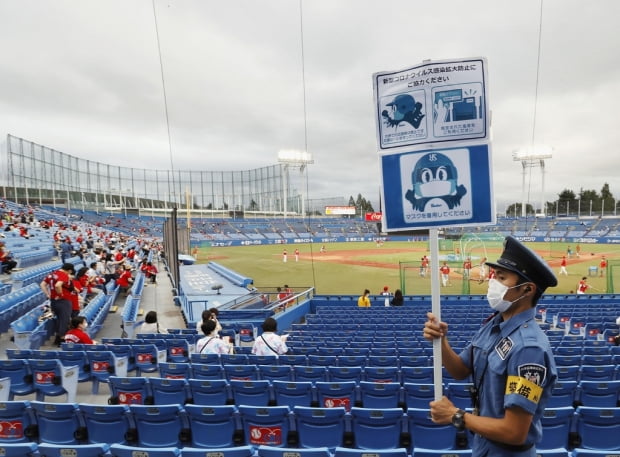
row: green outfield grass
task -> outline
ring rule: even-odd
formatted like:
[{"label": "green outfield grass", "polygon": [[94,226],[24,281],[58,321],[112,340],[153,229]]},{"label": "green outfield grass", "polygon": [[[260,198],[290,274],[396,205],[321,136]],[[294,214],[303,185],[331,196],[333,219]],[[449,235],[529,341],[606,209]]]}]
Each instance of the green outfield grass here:
[{"label": "green outfield grass", "polygon": [[[366,287],[374,294],[379,294],[386,285],[393,291],[400,287],[399,262],[411,262],[412,267],[406,270],[406,293],[410,295],[417,294],[430,294],[430,279],[419,277],[418,261],[424,254],[429,255],[427,242],[386,242],[381,248],[372,243],[326,243],[327,252],[320,254],[320,244],[279,245],[215,248],[200,248],[198,255],[198,264],[212,260],[254,279],[254,283],[257,288],[266,290],[287,284],[295,289],[314,286],[318,294],[342,294],[359,295]],[[539,253],[549,264],[558,277],[559,286],[548,290],[549,293],[567,294],[574,290],[581,277],[588,276],[588,283],[592,285],[592,293],[606,292],[608,280],[597,276],[589,276],[590,267],[599,265],[601,255],[605,255],[609,260],[620,259],[620,253],[613,245],[582,245],[580,258],[572,257],[567,268],[570,276],[558,275],[562,255],[566,254],[568,243],[527,243],[530,247]],[[462,262],[448,262],[452,270],[451,285],[441,289],[441,294],[462,294]],[[486,294],[486,282],[478,285],[478,281],[470,281],[470,294]],[[617,268],[610,270],[614,277],[612,283],[620,285],[620,270],[615,278]],[[496,260],[500,253],[493,250],[489,253],[489,260]],[[300,261],[295,263],[294,248],[300,249]],[[282,259],[283,248],[288,250],[288,260],[285,264]],[[477,274],[474,270],[471,275],[477,279]],[[454,252],[439,252],[444,255]]]}]

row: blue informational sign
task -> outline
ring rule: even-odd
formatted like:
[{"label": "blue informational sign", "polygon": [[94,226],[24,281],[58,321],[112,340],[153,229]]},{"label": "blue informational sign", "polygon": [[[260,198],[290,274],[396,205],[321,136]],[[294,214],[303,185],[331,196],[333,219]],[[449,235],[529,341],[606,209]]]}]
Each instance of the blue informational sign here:
[{"label": "blue informational sign", "polygon": [[383,230],[387,232],[442,227],[457,225],[461,226],[491,224],[495,224],[495,214],[493,203],[491,172],[491,157],[488,144],[480,144],[441,149],[416,150],[384,155],[380,156],[383,187]]},{"label": "blue informational sign", "polygon": [[378,145],[380,150],[453,141],[476,140],[483,141],[489,138],[488,98],[486,91],[487,74],[485,58],[471,58],[469,59],[442,61],[432,61],[397,71],[374,73],[373,78]]}]

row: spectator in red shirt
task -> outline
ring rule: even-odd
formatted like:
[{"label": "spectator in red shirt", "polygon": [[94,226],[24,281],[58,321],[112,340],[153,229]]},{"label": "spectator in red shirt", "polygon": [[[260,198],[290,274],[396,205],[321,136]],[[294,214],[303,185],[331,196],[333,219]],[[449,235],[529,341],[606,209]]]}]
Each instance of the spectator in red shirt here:
[{"label": "spectator in red shirt", "polygon": [[65,335],[65,341],[70,343],[83,344],[96,344],[95,340],[92,340],[86,331],[88,323],[85,317],[77,315],[71,319],[71,324],[70,328]]},{"label": "spectator in red shirt", "polygon": [[65,263],[60,269],[50,274],[41,282],[40,286],[45,295],[50,299],[52,312],[56,315],[55,328],[55,339],[54,344],[60,346],[70,322],[72,307],[72,296],[73,284],[70,275],[75,273],[74,265],[70,263]]},{"label": "spectator in red shirt", "polygon": [[120,274],[116,282],[119,287],[120,287],[120,291],[126,294],[128,290],[133,282],[132,274],[130,265],[126,264]]},{"label": "spectator in red shirt", "polygon": [[156,278],[158,271],[157,267],[150,262],[146,262],[146,270],[145,274],[147,279],[150,279],[151,284],[156,284]]}]

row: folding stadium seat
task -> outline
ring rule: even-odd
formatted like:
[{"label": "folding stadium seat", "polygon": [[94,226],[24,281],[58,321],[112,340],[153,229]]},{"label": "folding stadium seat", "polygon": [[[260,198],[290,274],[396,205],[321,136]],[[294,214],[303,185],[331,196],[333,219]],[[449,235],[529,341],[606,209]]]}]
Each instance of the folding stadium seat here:
[{"label": "folding stadium seat", "polygon": [[400,371],[398,367],[394,366],[366,366],[364,369],[364,379],[369,382],[389,382],[400,383]]},{"label": "folding stadium seat", "polygon": [[152,377],[148,379],[153,402],[154,405],[175,404],[185,404],[189,398],[189,391],[187,379],[159,378]]},{"label": "folding stadium seat", "polygon": [[109,405],[116,405],[118,404],[125,405],[138,404],[136,405],[153,404],[153,399],[147,379],[143,377],[124,377],[110,376],[108,380],[111,392],[111,396],[108,400]]},{"label": "folding stadium seat", "polygon": [[279,365],[278,357],[274,355],[262,355],[248,354],[248,363],[255,365]]},{"label": "folding stadium seat", "polygon": [[380,343],[374,342],[372,347],[370,348],[369,357],[393,357],[398,355],[397,348],[393,347],[394,343],[393,341],[389,343],[391,347],[384,347],[376,346]]},{"label": "folding stadium seat", "polygon": [[192,364],[196,363],[207,364],[214,364],[221,365],[220,356],[219,354],[192,353],[190,356],[190,360]]},{"label": "folding stadium seat", "polygon": [[576,365],[571,366],[557,366],[556,369],[557,369],[558,381],[578,381],[580,373],[580,366]]},{"label": "folding stadium seat", "polygon": [[[102,444],[91,444],[71,445],[71,455],[75,457],[105,457],[110,456],[108,452],[109,448],[108,444],[100,443]],[[67,446],[57,444],[41,443],[38,447],[39,455],[47,457],[67,457]]]},{"label": "folding stadium seat", "polygon": [[363,368],[366,366],[367,358],[365,355],[342,355],[338,357],[338,366],[342,367],[346,366],[351,367],[359,367]]},{"label": "folding stadium seat", "polygon": [[38,446],[36,443],[26,442],[24,443],[3,443],[0,445],[0,449],[2,452],[3,457],[37,457],[40,455],[38,451]]},{"label": "folding stadium seat", "polygon": [[300,354],[285,354],[279,356],[278,361],[279,365],[290,365],[307,366],[307,359],[306,355]]},{"label": "folding stadium seat", "polygon": [[610,408],[614,408],[620,406],[620,380],[611,381],[580,381],[578,388],[580,405],[589,407]]},{"label": "folding stadium seat", "polygon": [[251,345],[254,341],[257,336],[257,329],[252,324],[248,323],[240,323],[236,325],[236,329],[239,336],[239,343],[243,343],[247,345]]},{"label": "folding stadium seat", "polygon": [[399,355],[399,364],[401,368],[407,366],[429,366],[429,358],[424,355]]},{"label": "folding stadium seat", "polygon": [[571,429],[575,411],[571,405],[567,407],[555,408],[546,407],[541,417],[542,429],[542,438],[540,442],[536,444],[537,451],[544,450],[549,450],[561,448],[565,449],[569,449],[569,436]]},{"label": "folding stadium seat", "polygon": [[55,350],[31,350],[31,354],[32,354],[31,358],[33,359],[48,360],[54,359],[58,359],[59,351]]},{"label": "folding stadium seat", "polygon": [[354,381],[358,383],[362,380],[363,372],[362,367],[358,366],[357,367],[349,366],[329,366],[327,368],[330,382],[341,382]]},{"label": "folding stadium seat", "polygon": [[174,339],[166,339],[167,358],[167,362],[178,363],[190,362],[189,354],[190,356],[190,346],[189,342],[185,339],[176,338]]},{"label": "folding stadium seat", "polygon": [[36,441],[36,422],[28,401],[9,401],[0,403],[0,423],[2,423],[0,430],[0,449],[4,444],[15,443],[20,443],[32,441]]},{"label": "folding stadium seat", "polygon": [[293,366],[294,376],[295,381],[325,382],[327,379],[327,368],[319,366],[300,366],[297,365]]},{"label": "folding stadium seat", "polygon": [[181,453],[180,449],[176,447],[156,447],[140,446],[136,447],[119,444],[112,444],[110,447],[110,454],[114,457],[136,457],[140,456],[147,457],[178,457]]},{"label": "folding stadium seat", "polygon": [[197,379],[189,379],[188,381],[190,396],[192,403],[198,405],[209,405],[216,406],[228,404],[232,398],[227,380],[221,379],[209,380]]},{"label": "folding stadium seat", "polygon": [[136,344],[131,346],[136,366],[137,373],[138,377],[144,373],[151,373],[158,370],[158,364],[161,363],[166,362],[166,350],[160,350],[153,344]]},{"label": "folding stadium seat", "polygon": [[355,407],[351,409],[351,415],[352,429],[354,437],[354,447],[358,449],[394,449],[404,447],[408,447],[409,443],[402,441],[403,420],[404,420],[403,410],[399,408],[385,409],[380,410]]},{"label": "folding stadium seat", "polygon": [[580,375],[579,379],[582,381],[600,381],[604,382],[613,380],[615,375],[615,365],[609,364],[611,365],[582,365],[580,369]]},{"label": "folding stadium seat", "polygon": [[350,410],[352,406],[359,406],[359,395],[356,382],[351,381],[346,382],[335,383],[329,382],[315,382],[315,389],[317,398],[318,406],[323,408],[344,407],[346,411]]},{"label": "folding stadium seat", "polygon": [[379,367],[398,367],[398,357],[395,355],[372,355],[373,351],[371,350],[370,354],[367,359],[366,366]]},{"label": "folding stadium seat", "polygon": [[233,398],[236,405],[263,406],[270,406],[273,400],[273,396],[271,390],[270,382],[266,380],[231,380],[229,383]]},{"label": "folding stadium seat", "polygon": [[345,433],[346,429],[345,422],[346,411],[343,407],[329,408],[318,408],[294,407],[294,414],[299,447],[308,448],[326,447],[332,451],[337,447],[351,444],[351,436],[346,437]]},{"label": "folding stadium seat", "polygon": [[403,401],[407,408],[429,409],[429,403],[435,399],[434,384],[428,383],[403,383]]},{"label": "folding stadium seat", "polygon": [[575,429],[580,439],[580,448],[605,451],[620,450],[620,408],[607,408],[585,407],[581,406],[576,409],[575,423],[576,421]]},{"label": "folding stadium seat", "polygon": [[18,349],[8,348],[5,350],[6,354],[6,355],[9,360],[18,359],[23,359],[27,360],[31,358],[32,358],[32,350],[30,349]]},{"label": "folding stadium seat", "polygon": [[553,388],[551,397],[549,399],[546,407],[550,408],[573,407],[577,399],[577,393],[578,381],[566,381],[560,380],[555,383]]},{"label": "folding stadium seat", "polygon": [[141,447],[179,447],[183,443],[187,443],[190,439],[181,406],[177,405],[161,405],[157,406],[137,405],[130,405],[130,410],[136,426],[137,436],[137,444]]},{"label": "folding stadium seat", "polygon": [[127,372],[133,372],[137,370],[135,358],[132,347],[127,344],[112,344],[108,345],[106,350],[113,352],[117,357],[127,357]]},{"label": "folding stadium seat", "polygon": [[557,366],[561,366],[582,365],[582,357],[579,353],[574,355],[555,355],[554,358]]},{"label": "folding stadium seat", "polygon": [[67,395],[67,402],[71,403],[76,401],[79,370],[77,366],[69,367],[64,367],[57,359],[41,360],[30,360],[29,364],[32,371],[32,378],[37,400],[44,401],[46,396],[54,396]]},{"label": "folding stadium seat", "polygon": [[576,346],[558,346],[553,351],[554,355],[563,356],[581,356],[583,351],[582,347]]},{"label": "folding stadium seat", "polygon": [[259,374],[257,367],[254,365],[237,365],[233,364],[231,365],[224,365],[223,370],[226,379],[230,381],[234,380],[241,381],[247,381],[258,380]]},{"label": "folding stadium seat", "polygon": [[[336,341],[330,343],[335,345],[333,346],[320,346],[318,349],[318,356],[340,356],[343,352],[343,346],[347,344],[344,342],[334,342]],[[330,344],[329,342],[325,344]]]},{"label": "folding stadium seat", "polygon": [[367,347],[345,347],[342,352],[341,356],[339,357],[346,356],[363,356],[365,362],[366,357],[369,355],[370,349]]},{"label": "folding stadium seat", "polygon": [[307,407],[314,406],[314,390],[312,382],[288,382],[275,380],[271,382],[273,391],[275,403],[279,406],[287,406],[292,409],[296,406],[302,406]]},{"label": "folding stadium seat", "polygon": [[223,366],[228,365],[248,365],[249,363],[248,355],[242,354],[221,354],[220,357],[221,363]]},{"label": "folding stadium seat", "polygon": [[[584,356],[589,355],[610,355],[610,351],[608,346],[601,346],[596,345],[592,346],[584,346],[583,349],[583,354]],[[584,362],[585,364],[585,360],[584,358]]]},{"label": "folding stadium seat", "polygon": [[85,351],[79,351],[59,351],[58,359],[65,367],[76,366],[78,367],[78,382],[85,382],[91,380],[90,369]]},{"label": "folding stadium seat", "polygon": [[337,357],[334,355],[324,355],[312,354],[308,356],[308,365],[313,366],[324,366],[322,367],[332,366],[337,364]]},{"label": "folding stadium seat", "polygon": [[446,395],[458,408],[463,409],[471,408],[472,404],[470,391],[474,384],[467,382],[448,382],[446,386]]},{"label": "folding stadium seat", "polygon": [[[236,446],[238,447],[221,448],[217,448],[217,452],[216,450],[215,453],[218,457],[252,457],[255,455],[254,450],[251,446]],[[181,449],[181,457],[205,457],[206,454],[212,455],[208,450],[205,454],[205,449],[190,447],[189,446]]]},{"label": "folding stadium seat", "polygon": [[400,383],[380,383],[363,381],[359,383],[359,388],[361,403],[364,408],[373,408],[377,409],[386,408],[402,408],[403,404],[402,393],[402,389]]},{"label": "folding stadium seat", "polygon": [[401,367],[400,372],[402,383],[434,383],[434,368],[431,366],[427,366],[425,367]]},{"label": "folding stadium seat", "polygon": [[[371,453],[373,457],[407,457],[408,453],[406,449],[402,448],[395,449],[373,449]],[[369,455],[368,451],[361,449],[340,448],[336,448],[333,457],[366,457]]]},{"label": "folding stadium seat", "polygon": [[36,401],[30,402],[36,419],[38,434],[38,440],[45,443],[68,445],[77,444],[84,439],[86,430],[82,422],[78,413],[78,405],[75,403],[51,403]]},{"label": "folding stadium seat", "polygon": [[288,442],[290,429],[289,420],[289,408],[285,406],[261,407],[255,407],[242,405],[238,407],[241,418],[246,444],[256,447],[262,445],[281,447],[286,447]]},{"label": "folding stadium seat", "polygon": [[123,357],[118,358],[110,351],[87,351],[87,357],[89,362],[91,377],[92,375],[92,393],[97,395],[100,382],[109,383],[109,376],[126,377],[127,375],[127,358]]},{"label": "folding stadium seat", "polygon": [[258,368],[260,379],[265,380],[274,381],[272,380],[288,381],[292,381],[293,375],[292,368],[288,365],[258,365]]},{"label": "folding stadium seat", "polygon": [[467,437],[465,433],[458,433],[455,427],[450,424],[438,424],[433,422],[431,418],[429,409],[407,408],[407,415],[409,426],[409,430],[413,445],[413,454],[416,455],[417,449],[446,450],[460,449],[467,448]]},{"label": "folding stadium seat", "polygon": [[191,363],[192,377],[195,379],[208,380],[225,379],[223,368],[218,364],[211,364]]},{"label": "folding stadium seat", "polygon": [[214,406],[186,405],[185,407],[191,432],[191,439],[190,446],[201,448],[225,448],[237,446],[243,444],[243,434],[240,428],[240,422],[235,407],[231,405],[225,406]]},{"label": "folding stadium seat", "polygon": [[[326,447],[317,447],[308,449],[290,448],[280,448],[268,446],[259,446],[256,455],[259,457],[293,457],[291,456],[300,457],[331,457],[330,450]],[[221,457],[231,457],[226,454]],[[199,457],[203,456],[195,456]],[[240,456],[244,457],[248,456]]]},{"label": "folding stadium seat", "polygon": [[594,365],[599,366],[604,365],[608,365],[612,364],[612,356],[609,354],[599,354],[595,355],[583,355],[583,365]]},{"label": "folding stadium seat", "polygon": [[171,363],[165,362],[158,365],[160,377],[164,378],[173,379],[188,379],[192,378],[192,365],[189,363]]},{"label": "folding stadium seat", "polygon": [[90,443],[116,443],[125,444],[131,440],[131,434],[129,433],[133,426],[129,414],[129,409],[127,405],[101,405],[80,403],[79,409],[87,431],[87,441]]},{"label": "folding stadium seat", "polygon": [[35,391],[33,381],[32,372],[26,359],[13,359],[11,360],[0,360],[0,378],[10,378],[10,387],[9,400],[13,400],[15,396],[22,396],[31,394]]}]

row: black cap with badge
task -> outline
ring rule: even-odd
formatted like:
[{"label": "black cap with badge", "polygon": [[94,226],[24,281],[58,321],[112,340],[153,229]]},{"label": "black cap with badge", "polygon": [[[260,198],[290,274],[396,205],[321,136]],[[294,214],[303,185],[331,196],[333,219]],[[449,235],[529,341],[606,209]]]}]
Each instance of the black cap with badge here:
[{"label": "black cap with badge", "polygon": [[545,261],[536,253],[511,236],[506,236],[504,243],[504,249],[499,259],[495,262],[486,262],[490,267],[502,269],[514,272],[529,282],[536,284],[539,293],[541,294],[549,287],[553,287],[557,286],[557,280],[553,272]]}]

